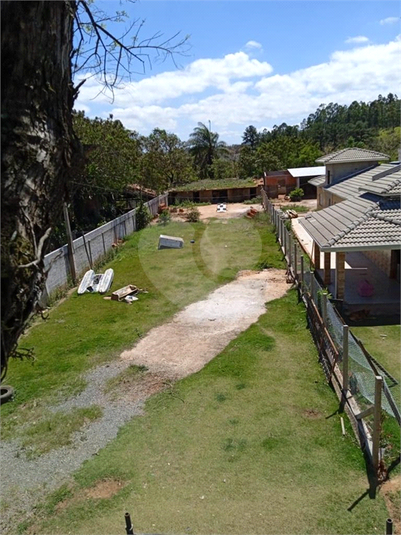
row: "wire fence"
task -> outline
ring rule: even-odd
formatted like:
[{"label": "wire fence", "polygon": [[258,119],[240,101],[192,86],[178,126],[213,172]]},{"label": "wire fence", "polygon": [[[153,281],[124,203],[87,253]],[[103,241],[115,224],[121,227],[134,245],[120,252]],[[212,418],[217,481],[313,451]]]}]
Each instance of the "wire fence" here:
[{"label": "wire fence", "polygon": [[[277,210],[267,197],[266,193],[262,191],[263,203],[266,211],[270,214],[271,220],[276,230],[277,237],[286,260],[288,268],[287,272],[295,282],[307,306],[309,318],[315,330],[315,341],[320,353],[319,357],[327,378],[331,380],[334,374],[338,375],[338,384],[341,397],[344,395],[343,386],[347,385],[348,393],[352,398],[352,415],[356,428],[360,433],[360,427],[357,420],[361,414],[365,414],[364,422],[369,433],[373,433],[374,429],[373,407],[375,403],[377,378],[380,375],[383,379],[382,394],[380,398],[381,409],[394,418],[401,424],[399,409],[389,389],[398,383],[385,368],[378,363],[368,352],[361,341],[356,338],[345,323],[334,305],[330,300],[327,290],[319,281],[312,270],[312,264],[307,252],[301,246],[291,231],[291,225],[285,214],[281,210]],[[344,383],[344,373],[347,377]]]}]

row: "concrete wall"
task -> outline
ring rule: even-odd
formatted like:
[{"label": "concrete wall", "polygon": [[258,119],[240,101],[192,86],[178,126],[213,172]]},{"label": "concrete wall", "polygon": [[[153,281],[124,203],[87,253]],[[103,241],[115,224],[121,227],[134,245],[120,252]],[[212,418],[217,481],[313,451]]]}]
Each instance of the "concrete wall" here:
[{"label": "concrete wall", "polygon": [[359,171],[366,170],[372,167],[378,163],[376,162],[365,162],[362,161],[358,162],[353,162],[330,164],[326,164],[326,185],[328,182],[328,174],[330,171],[330,185],[349,175],[355,173]]},{"label": "concrete wall", "polygon": [[[113,243],[136,231],[135,209],[96,229],[73,241],[75,266],[78,277],[82,275],[86,270],[90,268],[90,260],[95,263],[103,258],[112,247]],[[68,282],[70,275],[70,268],[68,258],[68,245],[64,246],[46,255],[44,259],[45,267],[48,273],[46,284],[46,293],[49,295],[59,288],[65,286]],[[159,205],[168,202],[168,195],[166,194],[153,199],[145,204],[153,215],[156,215]]]}]

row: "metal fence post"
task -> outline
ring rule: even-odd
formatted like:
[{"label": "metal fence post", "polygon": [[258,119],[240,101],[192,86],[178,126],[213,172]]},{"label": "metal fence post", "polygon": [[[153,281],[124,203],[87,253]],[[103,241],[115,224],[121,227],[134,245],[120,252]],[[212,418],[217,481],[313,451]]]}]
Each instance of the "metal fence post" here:
[{"label": "metal fence post", "polygon": [[300,260],[300,275],[301,287],[303,291],[304,279],[304,257],[305,256],[301,255]]},{"label": "metal fence post", "polygon": [[328,294],[324,293],[322,295],[322,317],[324,325],[327,326],[327,295]]},{"label": "metal fence post", "polygon": [[349,361],[348,357],[349,339],[349,329],[348,325],[343,325],[343,346],[342,359],[343,381],[343,391],[345,396],[349,387],[348,382],[348,367]]},{"label": "metal fence post", "polygon": [[128,535],[134,535],[133,527],[129,513],[127,513],[129,512],[125,513],[126,533]]},{"label": "metal fence post", "polygon": [[312,298],[312,299],[315,303],[314,295],[315,297],[315,282],[314,271],[310,271],[310,294]]},{"label": "metal fence post", "polygon": [[293,265],[295,279],[297,276],[297,245],[295,239],[294,242],[294,248],[293,261]]},{"label": "metal fence post", "polygon": [[391,518],[388,518],[386,521],[386,535],[392,535],[393,533],[393,522]]},{"label": "metal fence post", "polygon": [[380,376],[375,376],[375,392],[374,413],[373,434],[372,457],[373,466],[376,474],[379,466],[380,437],[381,431],[381,397],[383,385],[383,378]]}]

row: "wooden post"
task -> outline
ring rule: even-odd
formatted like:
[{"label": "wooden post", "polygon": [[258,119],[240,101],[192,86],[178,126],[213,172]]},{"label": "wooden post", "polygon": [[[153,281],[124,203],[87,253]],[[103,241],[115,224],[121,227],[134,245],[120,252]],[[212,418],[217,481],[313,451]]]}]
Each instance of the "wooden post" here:
[{"label": "wooden post", "polygon": [[74,248],[72,234],[71,230],[69,217],[67,204],[65,201],[63,204],[63,211],[66,229],[67,234],[68,254],[70,268],[71,276],[74,286],[76,283],[77,278],[74,258]]},{"label": "wooden post", "polygon": [[290,233],[289,232],[288,241],[288,266],[291,267],[292,265],[292,238]]},{"label": "wooden post", "polygon": [[345,397],[348,389],[348,364],[349,330],[349,325],[343,325],[343,359],[342,363],[343,383],[343,391]]},{"label": "wooden post", "polygon": [[323,293],[322,296],[322,317],[324,325],[327,326],[327,293]]},{"label": "wooden post", "polygon": [[379,466],[380,436],[381,432],[381,398],[383,382],[383,378],[380,376],[375,376],[375,394],[374,411],[373,434],[372,458],[373,466],[376,473]]}]

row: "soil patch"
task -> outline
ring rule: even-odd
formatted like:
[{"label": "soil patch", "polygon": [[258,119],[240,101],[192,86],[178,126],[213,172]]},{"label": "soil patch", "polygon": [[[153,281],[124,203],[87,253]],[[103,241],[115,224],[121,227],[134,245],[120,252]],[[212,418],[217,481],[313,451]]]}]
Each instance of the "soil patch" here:
[{"label": "soil patch", "polygon": [[93,488],[87,489],[85,494],[88,498],[99,499],[106,499],[110,498],[119,492],[125,485],[122,481],[113,479],[99,480]]},{"label": "soil patch", "polygon": [[169,322],[152,330],[131,349],[122,353],[121,358],[137,365],[146,366],[151,373],[163,376],[166,381],[179,379],[198,371],[225,348],[229,342],[255,322],[266,310],[265,303],[283,296],[289,287],[285,279],[285,270],[269,269],[258,272],[240,272],[236,280],[217,289],[204,300],[190,305],[180,312]]}]

